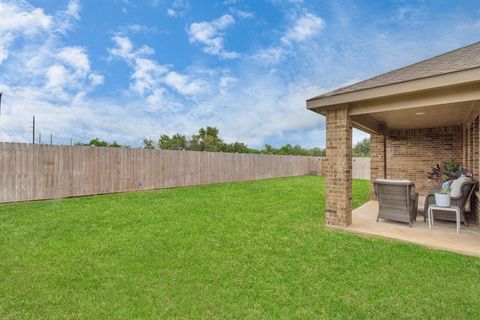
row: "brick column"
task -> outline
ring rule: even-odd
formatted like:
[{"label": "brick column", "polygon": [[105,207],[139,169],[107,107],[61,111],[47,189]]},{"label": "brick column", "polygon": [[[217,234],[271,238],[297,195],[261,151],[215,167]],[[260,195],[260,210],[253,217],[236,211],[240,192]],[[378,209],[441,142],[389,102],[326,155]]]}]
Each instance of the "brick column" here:
[{"label": "brick column", "polygon": [[348,115],[348,106],[343,106],[334,110],[330,110],[326,111],[326,138],[327,142],[326,149],[326,163],[324,172],[326,179],[326,201],[325,224],[328,225],[345,227],[351,224],[352,218],[352,211],[351,207],[352,195],[352,125],[350,117]]},{"label": "brick column", "polygon": [[[373,188],[373,181],[376,179],[386,179],[386,138],[383,132],[381,133],[371,133],[370,158],[371,156],[371,178],[370,176],[371,184],[371,199],[375,199],[375,194]],[[384,131],[384,129],[381,130]]]}]

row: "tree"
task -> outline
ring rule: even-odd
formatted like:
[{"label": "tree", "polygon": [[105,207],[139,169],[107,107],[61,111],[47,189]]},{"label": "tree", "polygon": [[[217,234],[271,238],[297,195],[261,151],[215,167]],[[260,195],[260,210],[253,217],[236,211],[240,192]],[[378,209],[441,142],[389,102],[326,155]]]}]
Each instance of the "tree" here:
[{"label": "tree", "polygon": [[197,135],[193,135],[191,141],[191,149],[198,151],[208,151],[215,152],[222,151],[222,147],[224,146],[223,140],[219,136],[219,130],[214,127],[207,127],[200,129]]},{"label": "tree", "polygon": [[119,148],[124,147],[129,147],[127,146],[123,146],[119,144],[114,140],[111,144],[107,145],[110,147],[115,147]]},{"label": "tree", "polygon": [[238,142],[233,142],[235,143],[225,144],[224,145],[221,151],[225,152],[234,153],[258,153],[258,150],[250,149],[246,144]]},{"label": "tree", "polygon": [[263,154],[275,154],[275,150],[271,145],[267,144],[265,144],[264,149],[260,152]]},{"label": "tree", "polygon": [[263,149],[258,152],[263,154],[284,155],[289,155],[312,156],[325,156],[325,149],[319,148],[318,147],[309,149],[308,148],[304,148],[299,145],[294,146],[287,144],[277,149],[268,144],[266,144]]},{"label": "tree", "polygon": [[143,141],[143,145],[144,149],[156,149],[156,146],[152,139],[146,139],[146,137]]},{"label": "tree", "polygon": [[121,148],[119,147],[129,148],[129,146],[125,145],[121,145],[114,141],[111,143],[106,142],[108,141],[101,140],[98,138],[96,138],[89,141],[91,142],[88,143],[84,143],[78,142],[74,144],[77,146],[85,146],[104,147],[114,147]]},{"label": "tree", "polygon": [[353,148],[352,152],[354,157],[369,157],[370,155],[370,139],[368,138],[366,138],[356,143]]},{"label": "tree", "polygon": [[178,133],[170,137],[164,133],[160,138],[158,142],[158,146],[160,149],[169,150],[187,150],[188,148],[188,144],[187,137]]},{"label": "tree", "polygon": [[316,147],[314,148],[308,149],[308,154],[309,156],[324,157],[326,154],[325,149],[320,148]]}]

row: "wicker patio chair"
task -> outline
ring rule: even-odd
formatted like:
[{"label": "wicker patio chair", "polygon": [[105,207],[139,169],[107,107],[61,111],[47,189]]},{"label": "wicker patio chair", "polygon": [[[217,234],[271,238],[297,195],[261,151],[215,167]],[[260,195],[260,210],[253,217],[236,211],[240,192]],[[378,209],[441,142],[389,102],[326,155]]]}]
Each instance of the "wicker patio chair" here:
[{"label": "wicker patio chair", "polygon": [[[460,217],[465,226],[468,226],[467,221],[465,218],[465,209],[476,187],[477,181],[473,180],[462,182],[461,190],[461,194],[457,197],[451,197],[451,205],[458,206],[460,209]],[[435,204],[435,193],[441,192],[441,186],[433,186],[429,191],[425,199],[424,210],[423,217],[425,222],[427,218],[428,207],[433,204]],[[454,212],[442,211],[437,211],[433,211],[435,219],[450,221],[456,221],[456,217]]]},{"label": "wicker patio chair", "polygon": [[416,219],[418,202],[418,193],[415,192],[415,185],[411,181],[405,180],[398,180],[378,179],[374,181],[374,189],[379,205],[379,209],[377,219],[377,223],[380,218],[401,222],[407,222],[411,228],[413,223]]}]

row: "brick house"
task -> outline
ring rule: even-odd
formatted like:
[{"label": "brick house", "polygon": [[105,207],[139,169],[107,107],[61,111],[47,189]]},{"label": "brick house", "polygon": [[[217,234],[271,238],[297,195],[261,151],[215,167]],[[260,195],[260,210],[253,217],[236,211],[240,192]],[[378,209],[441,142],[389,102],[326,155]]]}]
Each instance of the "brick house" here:
[{"label": "brick house", "polygon": [[326,133],[327,139],[324,172],[326,179],[326,207],[325,222],[326,226],[348,227],[352,222],[352,210],[351,206],[352,192],[352,126],[371,134],[371,181],[377,178],[400,179],[408,179],[414,182],[420,195],[425,194],[432,183],[427,177],[426,172],[435,164],[445,160],[456,160],[472,171],[477,179],[480,172],[479,163],[480,72],[480,42],[456,50],[312,98],[307,101],[307,108],[326,117]]}]

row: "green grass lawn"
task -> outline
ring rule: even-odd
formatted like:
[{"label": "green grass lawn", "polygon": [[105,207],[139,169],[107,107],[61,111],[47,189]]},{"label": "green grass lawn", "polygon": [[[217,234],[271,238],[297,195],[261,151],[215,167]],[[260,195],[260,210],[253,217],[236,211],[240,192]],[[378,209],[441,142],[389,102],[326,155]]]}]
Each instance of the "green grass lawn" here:
[{"label": "green grass lawn", "polygon": [[[91,197],[0,206],[0,319],[26,319],[197,318],[239,319],[388,318],[419,318],[471,319],[480,317],[480,259],[427,249],[418,246],[379,239],[361,237],[324,228],[324,179],[320,177],[289,178]],[[354,181],[354,207],[368,200],[369,188],[367,181]]]}]

